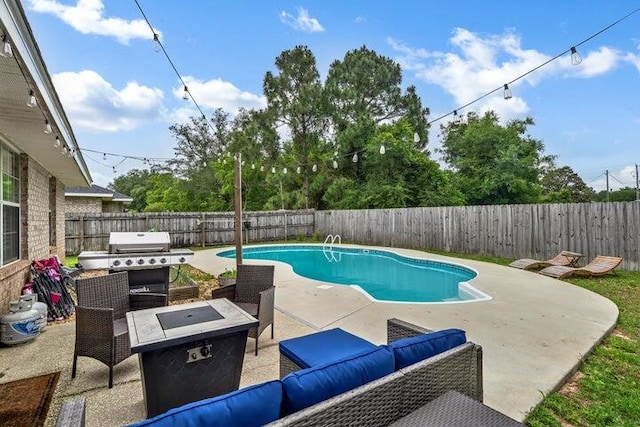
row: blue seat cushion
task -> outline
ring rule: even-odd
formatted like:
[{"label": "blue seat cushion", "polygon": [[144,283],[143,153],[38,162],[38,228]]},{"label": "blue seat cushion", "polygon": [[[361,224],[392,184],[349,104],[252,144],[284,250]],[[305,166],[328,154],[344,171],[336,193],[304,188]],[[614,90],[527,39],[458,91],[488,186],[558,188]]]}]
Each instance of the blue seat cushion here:
[{"label": "blue seat cushion", "polygon": [[284,340],[279,343],[279,351],[303,369],[320,365],[343,359],[343,358],[369,350],[375,349],[376,345],[341,329],[336,328],[299,337]]},{"label": "blue seat cushion", "polygon": [[402,339],[390,343],[388,346],[393,352],[395,361],[395,370],[401,369],[410,365],[453,348],[466,342],[466,335],[464,331],[459,329],[448,329]]},{"label": "blue seat cushion", "polygon": [[352,355],[340,360],[294,372],[286,376],[281,380],[283,384],[283,402],[282,411],[284,416],[308,407],[332,397],[348,391],[389,374],[394,371],[394,360],[392,352],[385,346],[379,346],[356,355]]},{"label": "blue seat cushion", "polygon": [[151,426],[158,427],[163,426],[200,427],[214,425],[218,427],[242,427],[259,426],[269,423],[278,419],[280,415],[282,399],[282,383],[278,380],[247,387],[224,395],[183,405],[132,426]]}]

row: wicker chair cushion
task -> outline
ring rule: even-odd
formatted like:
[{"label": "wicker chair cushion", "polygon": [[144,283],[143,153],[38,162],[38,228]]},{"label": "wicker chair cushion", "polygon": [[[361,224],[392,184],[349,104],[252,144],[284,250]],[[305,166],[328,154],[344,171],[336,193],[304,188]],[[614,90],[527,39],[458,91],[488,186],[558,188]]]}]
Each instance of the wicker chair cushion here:
[{"label": "wicker chair cushion", "polygon": [[302,368],[308,368],[341,360],[349,356],[378,348],[374,344],[339,328],[336,328],[282,341],[279,344],[279,351],[294,362],[294,363]]},{"label": "wicker chair cushion", "polygon": [[237,391],[220,396],[206,399],[184,405],[170,410],[157,416],[131,426],[152,426],[159,427],[188,426],[195,427],[212,425],[230,427],[244,427],[261,426],[278,419],[280,415],[282,396],[282,385],[280,381],[276,380],[244,388]]},{"label": "wicker chair cushion", "polygon": [[401,339],[393,342],[388,345],[389,349],[393,352],[395,361],[395,370],[401,369],[420,361],[460,345],[466,342],[466,335],[464,331],[459,329],[447,329],[413,337]]},{"label": "wicker chair cushion", "polygon": [[283,401],[282,412],[283,416],[293,413],[382,377],[394,372],[394,361],[392,352],[383,345],[346,358],[342,360],[294,372],[286,376],[281,380],[283,384]]}]

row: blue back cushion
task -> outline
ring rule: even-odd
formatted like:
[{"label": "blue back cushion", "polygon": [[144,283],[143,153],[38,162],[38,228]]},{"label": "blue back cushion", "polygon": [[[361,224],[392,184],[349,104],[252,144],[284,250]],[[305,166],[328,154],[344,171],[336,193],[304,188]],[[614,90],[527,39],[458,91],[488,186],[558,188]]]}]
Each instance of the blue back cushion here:
[{"label": "blue back cushion", "polygon": [[466,342],[466,336],[464,331],[459,329],[448,329],[406,338],[392,342],[388,346],[393,352],[395,360],[395,370],[401,369],[420,361],[453,348]]},{"label": "blue back cushion", "polygon": [[386,347],[380,346],[360,354],[351,356],[341,360],[291,373],[282,379],[283,387],[283,404],[282,411],[284,416],[308,407],[332,397],[348,391],[389,374],[394,371],[394,361],[393,354]]},{"label": "blue back cushion", "polygon": [[303,369],[320,365],[340,360],[352,355],[361,353],[368,350],[372,350],[376,348],[374,344],[339,328],[336,328],[282,341],[279,344],[279,351],[286,356]]},{"label": "blue back cushion", "polygon": [[282,399],[282,385],[280,381],[276,380],[244,388],[224,395],[187,404],[170,410],[157,416],[133,425],[138,426],[170,427],[174,426],[189,427],[200,427],[214,425],[218,427],[244,427],[259,426],[269,423],[278,419],[280,415]]}]

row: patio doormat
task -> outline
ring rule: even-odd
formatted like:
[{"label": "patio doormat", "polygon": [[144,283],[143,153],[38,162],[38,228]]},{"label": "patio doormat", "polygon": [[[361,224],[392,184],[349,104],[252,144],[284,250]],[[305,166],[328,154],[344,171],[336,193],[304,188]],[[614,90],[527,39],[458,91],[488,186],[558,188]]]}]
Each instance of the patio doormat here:
[{"label": "patio doormat", "polygon": [[5,383],[0,385],[0,426],[5,427],[24,427],[22,426],[40,427],[44,425],[49,407],[59,378],[60,372],[53,373]]}]

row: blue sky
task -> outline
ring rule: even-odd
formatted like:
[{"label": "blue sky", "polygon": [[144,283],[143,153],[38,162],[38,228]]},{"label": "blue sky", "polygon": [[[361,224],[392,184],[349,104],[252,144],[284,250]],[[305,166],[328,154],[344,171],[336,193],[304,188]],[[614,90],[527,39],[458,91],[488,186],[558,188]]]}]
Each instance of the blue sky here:
[{"label": "blue sky", "polygon": [[[460,0],[455,2],[431,1],[301,1],[138,0],[196,101],[209,117],[214,108],[222,107],[233,115],[239,107],[263,108],[262,83],[266,71],[275,71],[274,60],[282,51],[306,44],[315,55],[323,80],[332,61],[343,58],[346,52],[364,45],[399,62],[403,68],[403,85],[415,85],[424,105],[431,110],[430,120],[449,112],[532,69],[640,7],[640,1],[607,0],[538,1]],[[81,148],[126,156],[170,159],[175,143],[167,127],[198,113],[191,102],[182,100],[182,85],[165,57],[153,49],[152,34],[134,0],[22,0],[26,14]],[[558,155],[557,164],[571,166],[591,187],[604,190],[604,171],[610,171],[610,187],[635,186],[635,164],[640,162],[640,11],[577,48],[584,61],[575,67],[567,54],[510,86],[514,98],[505,101],[500,91],[460,112],[494,110],[504,119],[532,117],[537,124],[529,129],[532,136],[543,141],[546,153]],[[95,183],[104,186],[130,169],[147,167],[141,161],[83,151]],[[438,147],[439,122],[432,125],[429,146],[432,152]]]}]

